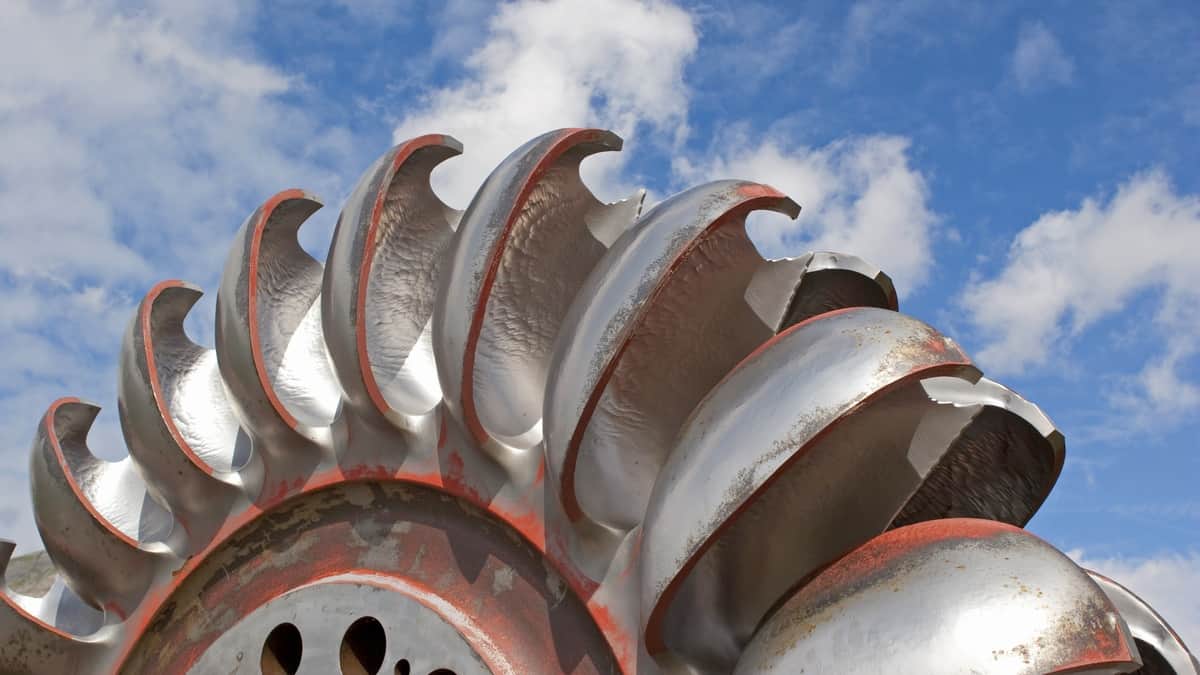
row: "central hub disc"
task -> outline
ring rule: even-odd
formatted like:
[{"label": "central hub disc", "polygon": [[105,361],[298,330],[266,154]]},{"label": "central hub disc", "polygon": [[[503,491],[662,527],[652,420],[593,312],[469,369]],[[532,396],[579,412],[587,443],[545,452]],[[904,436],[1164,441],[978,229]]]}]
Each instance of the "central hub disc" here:
[{"label": "central hub disc", "polygon": [[536,547],[491,513],[434,489],[398,482],[341,483],[296,497],[249,521],[179,580],[125,661],[124,672],[258,673],[261,662],[264,673],[377,673],[389,675],[462,675],[466,673],[608,673],[617,670],[612,653],[586,606]]},{"label": "central hub disc", "polygon": [[253,672],[256,661],[266,675],[299,673],[361,673],[462,675],[491,673],[482,659],[459,631],[471,632],[474,642],[487,644],[487,635],[453,607],[397,578],[365,574],[348,574],[332,577],[285,593],[255,610],[215,641],[198,661],[193,671],[202,673]]}]

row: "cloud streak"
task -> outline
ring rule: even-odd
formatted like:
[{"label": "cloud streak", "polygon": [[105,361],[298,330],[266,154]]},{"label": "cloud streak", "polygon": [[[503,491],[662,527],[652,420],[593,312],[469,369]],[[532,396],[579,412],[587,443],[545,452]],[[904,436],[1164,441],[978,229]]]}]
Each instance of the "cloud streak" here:
[{"label": "cloud streak", "polygon": [[1073,62],[1064,51],[1054,34],[1041,21],[1023,25],[1018,35],[1018,40],[1011,59],[1010,73],[1018,87],[1023,91],[1028,92],[1036,89],[1067,85],[1073,81],[1075,69]]}]

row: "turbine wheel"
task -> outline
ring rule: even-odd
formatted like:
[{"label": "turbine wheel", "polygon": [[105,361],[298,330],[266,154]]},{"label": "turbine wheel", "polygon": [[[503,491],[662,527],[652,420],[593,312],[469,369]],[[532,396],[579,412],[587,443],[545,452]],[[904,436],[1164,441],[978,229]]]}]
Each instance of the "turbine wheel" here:
[{"label": "turbine wheel", "polygon": [[178,280],[153,287],[128,325],[120,358],[119,417],[130,456],[118,462],[100,461],[87,448],[87,432],[100,409],[72,398],[53,403],[36,431],[31,464],[33,508],[48,562],[9,564],[14,545],[0,544],[0,571],[9,571],[0,612],[0,671],[22,673],[625,673],[629,675],[773,672],[1191,673],[1200,668],[1170,627],[1140,599],[1021,530],[1046,498],[1063,465],[1064,439],[1038,407],[984,376],[952,339],[900,312],[888,275],[853,255],[820,251],[785,260],[764,260],[745,233],[745,216],[763,208],[796,217],[800,207],[771,186],[731,179],[694,187],[641,212],[644,193],[605,205],[583,184],[578,168],[587,155],[621,148],[621,138],[600,129],[563,129],[532,139],[495,169],[463,212],[445,205],[429,186],[432,169],[463,151],[443,134],[419,137],[390,149],[365,172],[342,210],[324,266],[299,248],[296,231],[321,203],[300,189],[278,193],[251,214],[234,239],[217,294],[215,350],[192,343],[182,325],[202,291]]}]

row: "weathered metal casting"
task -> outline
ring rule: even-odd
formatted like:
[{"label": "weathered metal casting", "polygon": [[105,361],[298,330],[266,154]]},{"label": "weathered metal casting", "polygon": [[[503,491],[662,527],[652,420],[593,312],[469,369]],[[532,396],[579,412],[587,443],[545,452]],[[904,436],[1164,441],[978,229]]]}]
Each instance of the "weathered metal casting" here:
[{"label": "weathered metal casting", "polygon": [[[441,134],[419,137],[393,148],[367,170],[343,208],[324,266],[299,248],[296,231],[321,203],[299,189],[278,193],[250,215],[234,241],[218,290],[215,350],[188,339],[182,322],[202,292],[181,281],[165,281],[149,291],[130,324],[121,353],[119,414],[130,456],[116,463],[96,459],[86,445],[97,407],[71,398],[52,403],[36,433],[31,468],[34,514],[55,574],[45,594],[0,593],[0,671],[24,673],[512,673],[991,672],[1200,673],[1197,663],[1161,617],[1125,589],[1076,565],[1021,528],[1042,504],[1063,466],[1064,438],[1037,407],[982,375],[952,339],[902,313],[889,277],[854,256],[821,251],[786,260],[764,260],[745,233],[746,215],[762,208],[796,217],[800,207],[771,186],[720,180],[671,196],[641,215],[644,192],[610,205],[598,201],[577,172],[586,156],[622,147],[612,132],[569,128],[534,138],[500,164],[463,212],[446,206],[430,188],[430,171],[463,149]],[[1,570],[13,551],[0,545]]]}]

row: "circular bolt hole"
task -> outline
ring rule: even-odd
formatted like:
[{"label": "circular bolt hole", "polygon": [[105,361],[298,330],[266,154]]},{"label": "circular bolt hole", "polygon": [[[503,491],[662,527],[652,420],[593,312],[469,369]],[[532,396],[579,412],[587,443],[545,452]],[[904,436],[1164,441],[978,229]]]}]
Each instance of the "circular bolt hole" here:
[{"label": "circular bolt hole", "polygon": [[394,670],[394,675],[410,675],[411,671],[410,665],[407,659],[401,659],[396,664]]},{"label": "circular bolt hole", "polygon": [[303,648],[301,635],[297,627],[291,623],[282,623],[272,629],[264,644],[260,664],[261,672],[265,675],[294,675],[297,671],[301,661]]},{"label": "circular bolt hole", "polygon": [[444,668],[440,668],[431,672],[430,675],[457,675],[454,671]]},{"label": "circular bolt hole", "polygon": [[386,651],[386,637],[384,629],[378,620],[372,617],[362,617],[354,622],[347,630],[342,640],[340,651],[341,670],[344,675],[376,675],[382,666]]}]

